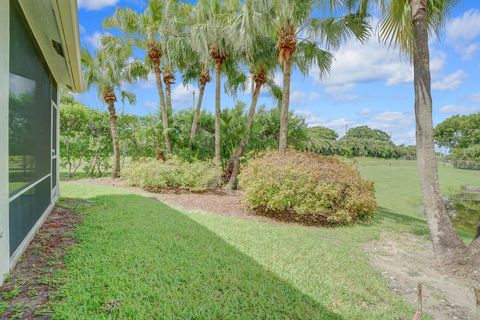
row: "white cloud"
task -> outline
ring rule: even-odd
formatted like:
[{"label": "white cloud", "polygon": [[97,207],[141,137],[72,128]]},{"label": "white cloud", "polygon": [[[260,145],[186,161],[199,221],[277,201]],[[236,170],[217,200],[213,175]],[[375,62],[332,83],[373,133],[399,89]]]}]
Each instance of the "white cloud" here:
[{"label": "white cloud", "polygon": [[85,27],[81,24],[79,24],[79,30],[81,34],[84,34],[86,31]]},{"label": "white cloud", "polygon": [[97,31],[95,31],[93,34],[89,35],[85,35],[83,38],[84,42],[85,42],[90,45],[93,49],[100,49],[101,45],[101,38],[106,35],[112,35],[108,32],[104,33]]},{"label": "white cloud", "polygon": [[304,117],[306,122],[308,126],[312,127],[313,126],[323,126],[339,131],[345,132],[345,126],[350,125],[354,122],[345,118],[331,119],[326,119],[316,116],[313,112],[309,111],[301,110],[297,110],[299,111],[295,111],[295,114]]},{"label": "white cloud", "polygon": [[159,104],[158,102],[150,101],[146,101],[144,104],[144,106],[148,109],[152,111],[158,111],[159,109]]},{"label": "white cloud", "polygon": [[326,86],[325,88],[325,92],[331,95],[335,100],[340,101],[355,101],[360,99],[360,96],[356,94],[349,92],[356,87],[356,83],[345,83],[347,84],[338,85]]},{"label": "white cloud", "polygon": [[367,43],[363,44],[358,41],[351,39],[336,52],[334,53],[335,57],[330,74],[324,79],[319,78],[318,70],[313,70],[312,74],[317,82],[331,86],[362,82],[366,82],[380,80],[386,80],[387,84],[393,85],[412,81],[412,69],[407,59],[402,59],[398,53],[379,43],[378,39],[374,35]]},{"label": "white cloud", "polygon": [[432,89],[442,91],[449,90],[453,90],[459,87],[463,81],[467,76],[467,75],[463,70],[459,70],[455,72],[445,76],[441,78],[439,78],[432,82]]},{"label": "white cloud", "polygon": [[480,92],[476,93],[475,93],[471,95],[471,96],[467,98],[468,101],[475,102],[480,102]]},{"label": "white cloud", "polygon": [[317,92],[306,92],[297,90],[293,90],[290,96],[290,102],[293,104],[301,104],[305,102],[312,102],[317,100],[320,96]]},{"label": "white cloud", "polygon": [[471,113],[480,111],[480,107],[465,106],[449,105],[445,105],[440,109],[440,113],[445,114],[454,114]]},{"label": "white cloud", "polygon": [[362,125],[367,125],[372,128],[382,130],[388,133],[396,144],[405,144],[410,145],[415,143],[415,119],[414,114],[409,112],[387,111],[377,113],[369,109],[362,109],[359,114],[363,116]]},{"label": "white cloud", "polygon": [[118,0],[78,0],[78,6],[80,9],[95,10],[99,10],[104,8],[107,7],[115,5],[120,1]]},{"label": "white cloud", "polygon": [[467,60],[473,58],[475,53],[480,47],[479,43],[473,43],[480,34],[480,10],[476,9],[470,9],[461,16],[451,19],[447,23],[445,29],[446,39],[447,43],[451,44],[462,57],[462,58]]},{"label": "white cloud", "polygon": [[197,92],[196,93],[198,97],[198,91],[195,87],[191,86],[189,87],[183,85],[183,84],[179,84],[175,86],[174,87],[171,94],[172,98],[172,107],[177,108],[182,108],[191,106],[193,98],[193,92]]}]

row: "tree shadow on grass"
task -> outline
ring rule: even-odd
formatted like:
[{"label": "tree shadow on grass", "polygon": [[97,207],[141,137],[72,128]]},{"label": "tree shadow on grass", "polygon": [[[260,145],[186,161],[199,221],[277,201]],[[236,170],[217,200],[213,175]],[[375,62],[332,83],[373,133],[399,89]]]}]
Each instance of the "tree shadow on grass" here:
[{"label": "tree shadow on grass", "polygon": [[372,223],[379,225],[387,225],[395,229],[399,227],[406,229],[415,234],[420,235],[424,235],[428,234],[428,227],[425,220],[420,218],[396,212],[384,207],[377,207],[377,214],[374,219]]},{"label": "tree shadow on grass", "polygon": [[67,267],[60,276],[63,283],[59,291],[59,299],[54,305],[55,315],[61,318],[170,319],[344,319],[295,288],[269,271],[206,228],[183,214],[155,200],[135,195],[109,195],[92,198],[95,204],[77,210],[85,212],[85,218],[77,233],[80,243],[73,247],[67,257]]}]

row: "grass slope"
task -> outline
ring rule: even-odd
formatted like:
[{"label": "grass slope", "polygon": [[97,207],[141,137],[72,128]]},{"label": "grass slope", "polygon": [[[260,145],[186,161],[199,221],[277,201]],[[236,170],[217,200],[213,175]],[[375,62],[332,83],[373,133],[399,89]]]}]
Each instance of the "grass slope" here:
[{"label": "grass slope", "polygon": [[[380,209],[374,221],[368,224],[330,229],[304,227],[292,225],[276,225],[225,217],[184,213],[174,210],[155,200],[129,194],[127,190],[87,185],[74,181],[62,184],[62,195],[67,198],[88,199],[90,204],[79,208],[85,215],[84,223],[79,227],[78,236],[81,241],[68,255],[67,267],[61,275],[64,285],[59,289],[60,302],[54,305],[56,318],[79,319],[176,319],[411,319],[415,310],[388,289],[383,278],[370,267],[362,250],[362,243],[378,237],[383,229],[427,234],[426,225],[417,209],[420,203],[418,183],[414,162],[371,160],[360,160],[358,165],[363,175],[375,180]],[[463,171],[442,167],[440,176],[445,189],[479,181],[480,172]]]}]

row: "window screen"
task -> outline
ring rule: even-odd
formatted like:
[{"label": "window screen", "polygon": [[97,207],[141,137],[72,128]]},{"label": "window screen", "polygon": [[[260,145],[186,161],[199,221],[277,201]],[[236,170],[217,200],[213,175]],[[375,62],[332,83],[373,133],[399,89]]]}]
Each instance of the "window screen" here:
[{"label": "window screen", "polygon": [[52,82],[46,67],[28,27],[16,3],[12,1],[11,10],[10,44],[9,107],[9,191],[11,196],[19,192],[50,173],[51,133],[51,104]]}]

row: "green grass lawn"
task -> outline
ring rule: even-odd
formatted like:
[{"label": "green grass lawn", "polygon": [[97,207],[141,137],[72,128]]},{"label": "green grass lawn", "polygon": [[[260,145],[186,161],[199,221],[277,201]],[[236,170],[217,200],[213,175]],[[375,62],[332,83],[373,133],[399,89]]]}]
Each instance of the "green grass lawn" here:
[{"label": "green grass lawn", "polygon": [[[426,225],[417,209],[420,204],[419,186],[414,162],[361,159],[357,164],[363,175],[375,181],[379,208],[376,218],[369,224],[326,229],[322,228],[269,224],[235,218],[179,212],[153,199],[131,194],[126,189],[86,185],[79,181],[64,182],[61,187],[62,197],[88,200],[75,208],[86,216],[76,233],[81,242],[73,247],[67,257],[67,268],[59,275],[63,284],[58,292],[59,301],[54,304],[55,318],[62,319],[321,319],[411,319],[415,309],[389,290],[384,279],[370,267],[362,250],[365,241],[378,238],[382,229],[427,235]],[[444,191],[451,191],[466,183],[476,184],[480,179],[480,172],[441,167],[440,176]]]}]

